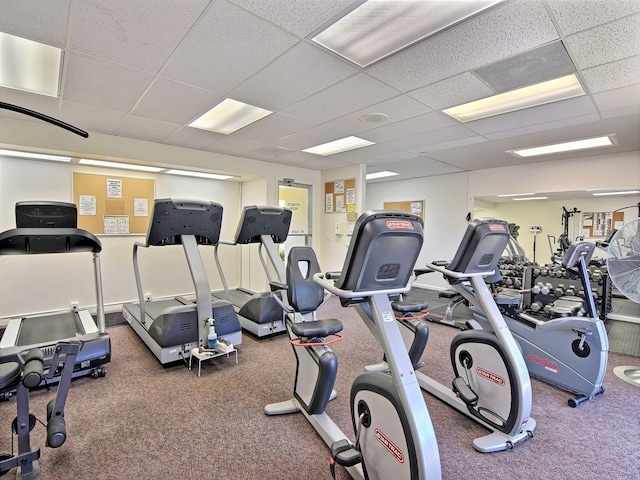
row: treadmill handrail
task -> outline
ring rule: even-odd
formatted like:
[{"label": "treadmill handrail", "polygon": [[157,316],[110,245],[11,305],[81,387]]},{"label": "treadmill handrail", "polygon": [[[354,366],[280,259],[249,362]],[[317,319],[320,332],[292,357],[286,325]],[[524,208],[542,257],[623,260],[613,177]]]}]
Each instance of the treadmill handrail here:
[{"label": "treadmill handrail", "polygon": [[495,274],[495,270],[486,271],[470,273],[466,273],[453,271],[436,264],[427,262],[426,265],[428,268],[441,273],[448,276],[456,278],[481,277],[491,276],[491,275]]},{"label": "treadmill handrail", "polygon": [[[86,230],[75,228],[15,228],[0,233],[0,255],[53,254],[91,251],[99,253],[102,249],[102,244],[96,236]],[[33,242],[36,241],[39,249],[33,250]],[[51,245],[45,243],[50,239]],[[41,246],[51,247],[46,249]]]}]

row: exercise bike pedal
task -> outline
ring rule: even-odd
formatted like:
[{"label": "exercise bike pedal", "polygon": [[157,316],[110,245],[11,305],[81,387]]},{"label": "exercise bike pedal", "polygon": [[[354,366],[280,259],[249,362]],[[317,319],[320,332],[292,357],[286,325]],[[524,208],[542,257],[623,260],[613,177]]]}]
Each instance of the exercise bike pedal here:
[{"label": "exercise bike pedal", "polygon": [[478,401],[478,397],[476,393],[465,383],[462,377],[458,377],[453,380],[452,384],[453,390],[467,405],[475,406]]},{"label": "exercise bike pedal", "polygon": [[355,445],[351,444],[346,438],[335,442],[331,446],[331,453],[334,460],[340,465],[346,467],[354,466],[362,461],[361,453],[356,449]]}]

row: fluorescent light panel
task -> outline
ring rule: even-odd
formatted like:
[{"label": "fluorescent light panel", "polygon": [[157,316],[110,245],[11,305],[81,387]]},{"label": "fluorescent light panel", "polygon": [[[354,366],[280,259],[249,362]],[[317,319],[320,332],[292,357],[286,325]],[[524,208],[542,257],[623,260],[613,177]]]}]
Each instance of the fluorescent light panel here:
[{"label": "fluorescent light panel", "polygon": [[617,191],[594,193],[591,195],[596,196],[605,196],[620,195],[624,195],[639,194],[640,190],[629,190],[625,191]]},{"label": "fluorescent light panel", "polygon": [[62,49],[1,32],[0,33],[0,86],[53,97],[59,96],[59,87],[62,58]]},{"label": "fluorescent light panel", "polygon": [[230,175],[214,174],[201,172],[170,169],[172,170],[167,170],[163,173],[185,176],[202,178],[218,180],[225,180],[234,177]]},{"label": "fluorescent light panel", "polygon": [[380,171],[382,172],[378,172],[367,174],[366,175],[366,180],[377,179],[382,178],[399,175],[398,173],[389,171]]},{"label": "fluorescent light panel", "polygon": [[116,168],[156,173],[165,169],[163,168],[155,167],[125,163],[98,160],[90,159],[80,159],[78,163],[83,165],[100,166],[98,167]]},{"label": "fluorescent light panel", "polygon": [[207,130],[226,135],[230,134],[274,112],[261,108],[228,98],[227,98],[188,125],[192,127]]},{"label": "fluorescent light panel", "polygon": [[610,146],[614,144],[610,136],[604,136],[600,137],[597,137],[554,144],[536,147],[520,149],[507,152],[520,157],[527,157],[545,155],[599,147]]},{"label": "fluorescent light panel", "polygon": [[327,156],[351,150],[368,146],[375,143],[355,136],[350,136],[330,142],[305,149],[301,151],[322,156]]},{"label": "fluorescent light panel", "polygon": [[532,192],[533,193],[523,193],[505,194],[500,194],[496,196],[498,197],[508,197],[527,196],[531,196],[536,194]]},{"label": "fluorescent light panel", "polygon": [[311,40],[317,43],[361,67],[365,67],[441,31],[502,1],[498,0],[449,1],[445,2],[369,0],[361,5],[315,36]]},{"label": "fluorescent light panel", "polygon": [[554,102],[585,95],[585,93],[576,75],[572,74],[567,76],[518,89],[485,98],[443,110],[444,113],[462,122],[467,122]]},{"label": "fluorescent light panel", "polygon": [[59,162],[64,162],[68,163],[71,162],[71,157],[66,156],[62,156],[24,152],[9,150],[0,149],[0,156],[13,157],[30,159],[41,160],[47,160]]},{"label": "fluorescent light panel", "polygon": [[512,200],[517,201],[522,201],[541,200],[545,200],[549,198],[545,196],[540,196],[538,197],[522,197],[512,198]]}]

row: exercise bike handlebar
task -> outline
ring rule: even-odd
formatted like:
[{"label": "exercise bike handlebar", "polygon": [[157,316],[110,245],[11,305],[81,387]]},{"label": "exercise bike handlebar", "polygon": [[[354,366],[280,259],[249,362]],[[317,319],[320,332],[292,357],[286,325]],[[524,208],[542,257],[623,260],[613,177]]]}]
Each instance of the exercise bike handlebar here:
[{"label": "exercise bike handlebar", "polygon": [[426,263],[426,266],[430,269],[451,277],[458,278],[479,277],[483,277],[490,276],[495,274],[495,270],[486,271],[471,273],[466,273],[453,271],[435,263]]},{"label": "exercise bike handlebar", "polygon": [[327,278],[328,274],[316,273],[313,276],[313,281],[320,285],[328,291],[342,298],[354,298],[371,297],[380,294],[395,294],[408,292],[411,288],[410,284],[402,288],[386,289],[363,291],[344,290],[336,287],[334,282],[329,280],[337,278],[330,274]]}]

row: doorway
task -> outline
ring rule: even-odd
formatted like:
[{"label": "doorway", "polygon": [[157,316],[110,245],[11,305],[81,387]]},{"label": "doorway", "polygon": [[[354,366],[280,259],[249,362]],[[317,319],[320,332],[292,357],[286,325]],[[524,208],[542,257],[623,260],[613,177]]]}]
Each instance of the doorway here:
[{"label": "doorway", "polygon": [[298,184],[288,180],[278,181],[278,191],[279,206],[292,210],[292,219],[289,234],[286,241],[280,245],[280,256],[285,261],[292,246],[308,246],[312,245],[312,207],[311,203],[312,195],[312,185]]}]

